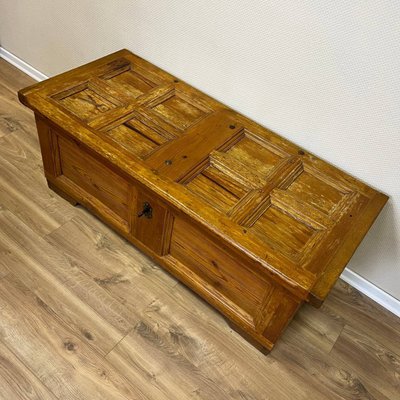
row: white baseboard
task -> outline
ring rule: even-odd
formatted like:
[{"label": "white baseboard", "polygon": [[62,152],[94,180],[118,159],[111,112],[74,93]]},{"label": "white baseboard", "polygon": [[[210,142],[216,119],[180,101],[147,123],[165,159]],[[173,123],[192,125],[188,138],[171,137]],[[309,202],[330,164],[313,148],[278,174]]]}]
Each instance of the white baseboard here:
[{"label": "white baseboard", "polygon": [[[400,318],[400,300],[398,300],[356,273],[348,269],[345,269],[340,278],[355,288],[365,295],[373,300]],[[41,81],[47,79],[48,77],[27,63],[0,46],[0,58],[4,59],[37,81]]]},{"label": "white baseboard", "polygon": [[30,65],[7,50],[0,46],[0,58],[2,58],[22,71],[37,81],[42,81],[49,78],[47,76],[36,69]]},{"label": "white baseboard", "polygon": [[400,318],[400,301],[356,273],[346,268],[341,275],[341,279],[355,288],[359,291],[379,304]]}]

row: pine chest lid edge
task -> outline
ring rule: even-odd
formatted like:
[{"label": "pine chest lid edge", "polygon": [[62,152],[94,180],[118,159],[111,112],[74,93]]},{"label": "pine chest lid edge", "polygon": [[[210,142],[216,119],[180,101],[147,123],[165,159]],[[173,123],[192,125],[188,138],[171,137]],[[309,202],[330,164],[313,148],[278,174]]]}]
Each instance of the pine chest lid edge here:
[{"label": "pine chest lid edge", "polygon": [[69,132],[130,175],[144,183],[202,223],[207,222],[218,233],[263,262],[265,266],[290,284],[298,285],[320,302],[325,298],[387,200],[386,196],[276,134],[245,117],[128,51],[122,50],[115,53],[22,90],[18,93],[21,102]]}]

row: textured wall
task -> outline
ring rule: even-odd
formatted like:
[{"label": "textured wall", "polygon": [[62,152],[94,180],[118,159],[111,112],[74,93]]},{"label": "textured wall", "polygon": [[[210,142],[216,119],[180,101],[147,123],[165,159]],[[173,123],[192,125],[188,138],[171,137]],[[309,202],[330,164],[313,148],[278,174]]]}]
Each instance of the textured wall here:
[{"label": "textured wall", "polygon": [[400,300],[400,6],[400,2],[393,0],[338,0],[331,2],[320,0],[243,1],[125,0],[0,0],[0,40],[2,46],[46,74],[52,75],[71,68],[121,48],[127,48],[160,66],[220,100],[391,196],[390,201],[351,261],[349,267]]}]

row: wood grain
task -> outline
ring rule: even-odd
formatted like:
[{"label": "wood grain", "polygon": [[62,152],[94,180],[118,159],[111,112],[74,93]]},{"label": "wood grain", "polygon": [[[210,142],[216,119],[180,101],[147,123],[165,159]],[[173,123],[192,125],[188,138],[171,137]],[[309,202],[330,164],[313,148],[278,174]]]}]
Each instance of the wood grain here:
[{"label": "wood grain", "polygon": [[[140,315],[148,304],[155,300],[160,291],[168,291],[177,284],[176,280],[163,271],[141,252],[130,245],[118,235],[106,227],[98,219],[86,213],[78,218],[73,219],[47,236],[46,240],[54,247],[63,252],[71,263],[79,265],[79,269],[111,296],[122,304],[130,315]],[[152,290],[147,289],[151,286]]]},{"label": "wood grain", "polygon": [[47,190],[43,183],[43,173],[40,158],[37,153],[37,141],[29,132],[13,132],[8,135],[0,139],[0,163],[2,172],[0,176],[0,185],[1,201],[4,206],[15,214],[22,220],[32,226],[40,234],[45,234],[50,232],[60,226],[75,214],[75,210],[67,204],[59,201],[58,197]]},{"label": "wood grain", "polygon": [[[337,341],[331,353],[332,358],[338,358],[363,378],[364,381],[375,387],[382,385],[380,392],[389,398],[394,398],[399,395],[400,383],[400,355],[391,351],[379,342],[371,339],[367,333],[358,330],[351,326],[346,326]],[[368,369],[364,368],[366,364],[370,367]]]},{"label": "wood grain", "polygon": [[[0,224],[2,228],[0,232],[0,248],[4,248],[4,256],[0,261],[0,265],[3,265],[24,283],[36,295],[38,304],[45,304],[49,311],[55,316],[62,314],[70,329],[82,340],[87,342],[101,353],[105,354],[112,349],[135,324],[134,318],[126,313],[123,307],[78,268],[76,263],[71,262],[42,239],[38,239],[35,234],[11,213],[7,211],[0,214]],[[53,265],[51,272],[46,269],[47,265]]]},{"label": "wood grain", "polygon": [[57,398],[41,382],[10,350],[7,346],[0,342],[0,391],[2,398],[6,399],[25,400],[56,400]]},{"label": "wood grain", "polygon": [[339,281],[330,297],[330,301],[322,306],[321,310],[329,319],[333,319],[339,322],[343,325],[349,325],[357,327],[363,332],[368,332],[368,336],[379,342],[394,353],[399,353],[400,333],[400,319],[393,314],[353,288],[343,282]]},{"label": "wood grain", "polygon": [[17,91],[26,86],[34,83],[33,79],[24,74],[16,68],[11,66],[2,59],[0,59],[0,97],[2,100],[0,106],[0,138],[12,132],[20,132],[30,126],[32,121],[32,114],[27,110],[22,111],[18,105]]},{"label": "wood grain", "polygon": [[68,325],[56,320],[50,315],[44,302],[38,302],[36,297],[31,291],[12,275],[8,275],[0,281],[0,308],[2,312],[2,323],[0,327],[0,336],[6,345],[14,349],[16,356],[36,374],[46,387],[52,391],[58,398],[127,399],[145,399],[141,392],[118,374],[107,362],[75,335]]},{"label": "wood grain", "polygon": [[[198,387],[198,398],[264,399],[270,397],[288,400],[297,389],[296,398],[306,398],[311,393],[320,398],[321,393],[313,388],[303,393],[295,376],[289,380],[278,364],[273,364],[251,345],[242,340],[240,336],[233,332],[220,315],[214,313],[206,303],[197,298],[193,301],[187,301],[193,296],[188,289],[179,284],[171,291],[166,291],[148,306],[143,315],[143,320],[107,357],[122,373],[134,380],[140,367],[145,368],[149,379],[157,382],[157,389],[162,392],[166,391],[169,397],[174,398],[174,392],[179,393],[182,388],[174,386],[174,381],[171,374],[172,369],[180,371],[182,385],[188,390],[192,387]],[[147,363],[147,354],[152,354],[157,363]],[[225,334],[222,341],[220,334],[222,330]]]},{"label": "wood grain", "polygon": [[[281,342],[277,345],[273,355],[271,354],[282,366],[285,366],[298,376],[308,377],[310,386],[322,387],[326,396],[334,398],[338,397],[345,399],[379,399],[384,400],[389,399],[381,391],[381,387],[375,384],[371,384],[370,380],[366,379],[355,370],[348,364],[335,359],[326,353],[322,352],[317,348],[313,346],[309,346],[308,341],[301,341],[298,333],[293,331],[289,327]],[[304,345],[298,350],[300,342]],[[311,335],[308,339],[312,339]]]},{"label": "wood grain", "polygon": [[[5,87],[17,98],[17,92],[21,89],[29,85],[36,83],[34,79],[29,76],[3,59],[0,59],[0,84]],[[24,113],[24,111],[20,108],[20,112]]]}]

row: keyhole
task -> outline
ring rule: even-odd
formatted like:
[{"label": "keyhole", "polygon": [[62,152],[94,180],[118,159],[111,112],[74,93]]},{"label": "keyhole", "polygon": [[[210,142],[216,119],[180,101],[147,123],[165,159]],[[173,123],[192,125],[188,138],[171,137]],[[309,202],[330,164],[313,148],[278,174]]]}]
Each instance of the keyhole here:
[{"label": "keyhole", "polygon": [[142,210],[143,211],[139,212],[137,216],[140,218],[140,217],[144,216],[149,219],[152,218],[152,208],[150,204],[151,203],[145,202],[144,201]]}]

